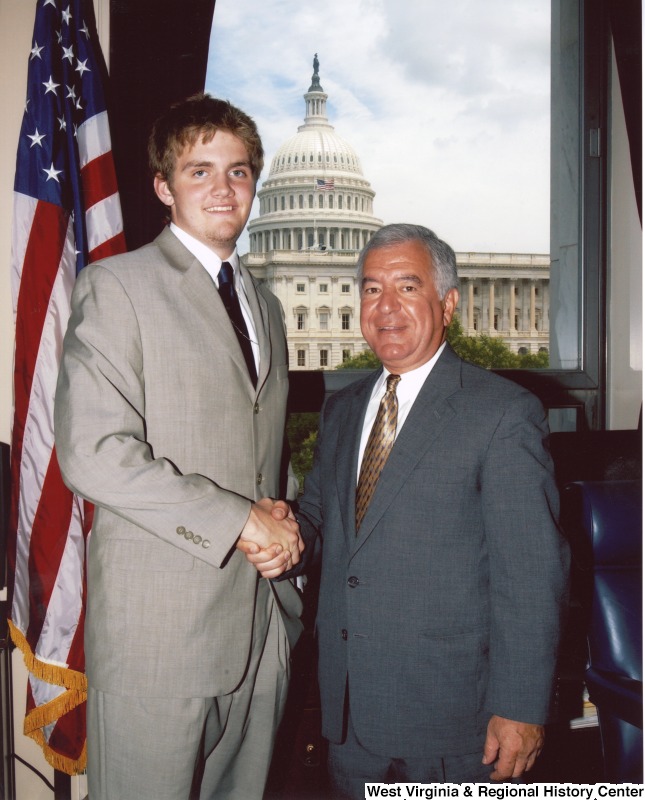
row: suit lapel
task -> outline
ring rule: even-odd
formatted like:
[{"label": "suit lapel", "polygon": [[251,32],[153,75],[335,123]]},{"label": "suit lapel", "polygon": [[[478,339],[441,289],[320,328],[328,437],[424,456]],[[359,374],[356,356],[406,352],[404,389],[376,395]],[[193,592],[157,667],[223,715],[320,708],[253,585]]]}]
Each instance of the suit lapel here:
[{"label": "suit lapel", "polygon": [[269,311],[267,302],[250,272],[240,264],[240,270],[254,323],[259,346],[260,364],[257,387],[258,392],[268,377],[271,360],[271,348]]},{"label": "suit lapel", "polygon": [[395,442],[376,487],[370,504],[361,525],[360,535],[356,538],[355,549],[359,549],[369,537],[394,498],[406,483],[418,463],[432,446],[436,438],[456,414],[448,399],[461,388],[461,362],[448,344],[421,389]]},{"label": "suit lapel", "polygon": [[[223,305],[216,286],[208,273],[199,260],[193,256],[190,252],[167,227],[155,241],[170,264],[182,274],[181,289],[190,300],[195,314],[199,315],[210,330],[212,335],[218,339],[230,355],[231,360],[244,376],[250,392],[255,397],[255,391],[249,377],[247,368],[234,330],[227,312]],[[252,285],[248,296],[255,295]],[[245,287],[249,287],[245,275]],[[261,316],[258,308],[257,315]]]}]

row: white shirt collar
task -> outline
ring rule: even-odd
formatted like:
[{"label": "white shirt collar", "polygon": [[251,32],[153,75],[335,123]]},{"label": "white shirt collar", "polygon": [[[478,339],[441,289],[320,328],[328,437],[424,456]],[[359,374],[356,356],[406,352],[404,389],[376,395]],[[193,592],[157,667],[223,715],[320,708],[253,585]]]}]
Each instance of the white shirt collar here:
[{"label": "white shirt collar", "polygon": [[[416,369],[403,373],[396,389],[398,405],[396,436],[398,436],[408,416],[421,389],[445,347],[445,341],[430,360]],[[390,372],[384,367],[374,387],[366,409],[359,448],[359,456],[357,464],[357,480],[360,473],[360,467],[371,428],[376,417],[380,400],[385,391],[385,383]]]},{"label": "white shirt collar", "polygon": [[[407,399],[415,399],[428,376],[445,348],[446,342],[443,342],[438,349],[432,358],[419,367],[415,369],[401,374],[401,380],[397,387],[397,396],[399,399],[399,403],[403,402]],[[384,366],[383,371],[376,384],[373,391],[372,396],[380,395],[390,373]]]},{"label": "white shirt collar", "polygon": [[[170,229],[174,234],[191,253],[205,268],[217,286],[218,282],[217,277],[220,270],[223,260],[206,245],[176,225],[175,223],[171,222]],[[239,292],[240,276],[238,252],[235,247],[233,251],[225,260],[229,262],[233,269],[236,288]]]}]

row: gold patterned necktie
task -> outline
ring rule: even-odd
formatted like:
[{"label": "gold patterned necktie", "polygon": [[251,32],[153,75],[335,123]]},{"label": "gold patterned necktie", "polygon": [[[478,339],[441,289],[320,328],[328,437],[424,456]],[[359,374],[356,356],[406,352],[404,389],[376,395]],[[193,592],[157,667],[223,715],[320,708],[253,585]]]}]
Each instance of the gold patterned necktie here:
[{"label": "gold patterned necktie", "polygon": [[376,418],[372,427],[364,453],[356,493],[356,528],[357,534],[364,517],[382,470],[395,440],[397,422],[398,404],[396,394],[396,387],[402,376],[398,375],[390,374],[387,379],[387,389],[380,402]]}]

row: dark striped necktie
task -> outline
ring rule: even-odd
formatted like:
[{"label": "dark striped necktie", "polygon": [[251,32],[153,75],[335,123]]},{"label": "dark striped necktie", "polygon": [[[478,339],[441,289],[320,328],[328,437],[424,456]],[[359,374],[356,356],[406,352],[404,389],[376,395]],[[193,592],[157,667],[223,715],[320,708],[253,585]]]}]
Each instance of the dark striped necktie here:
[{"label": "dark striped necktie", "polygon": [[224,261],[218,274],[218,290],[238,339],[253,385],[257,386],[257,371],[251,343],[248,333],[248,329],[243,316],[238,296],[235,288],[233,268],[230,263]]}]

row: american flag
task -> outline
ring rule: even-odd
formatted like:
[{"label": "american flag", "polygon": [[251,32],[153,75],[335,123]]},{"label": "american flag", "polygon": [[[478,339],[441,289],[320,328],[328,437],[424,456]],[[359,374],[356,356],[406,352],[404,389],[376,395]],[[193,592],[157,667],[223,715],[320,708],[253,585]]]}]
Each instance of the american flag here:
[{"label": "american flag", "polygon": [[327,178],[325,179],[316,179],[315,185],[315,189],[321,191],[330,190],[334,189],[334,178]]},{"label": "american flag", "polygon": [[40,744],[50,765],[72,775],[86,768],[85,711],[86,687],[83,644],[85,585],[85,544],[91,522],[92,508],[64,487],[56,458],[53,433],[53,402],[62,342],[68,320],[71,291],[77,274],[89,261],[126,250],[102,81],[105,71],[95,27],[92,0],[37,0],[33,42],[29,56],[27,95],[18,148],[15,180],[12,258],[12,290],[16,325],[14,414],[11,455],[12,490],[8,549],[9,571],[9,624],[13,640],[23,653],[29,674],[24,732]]}]

